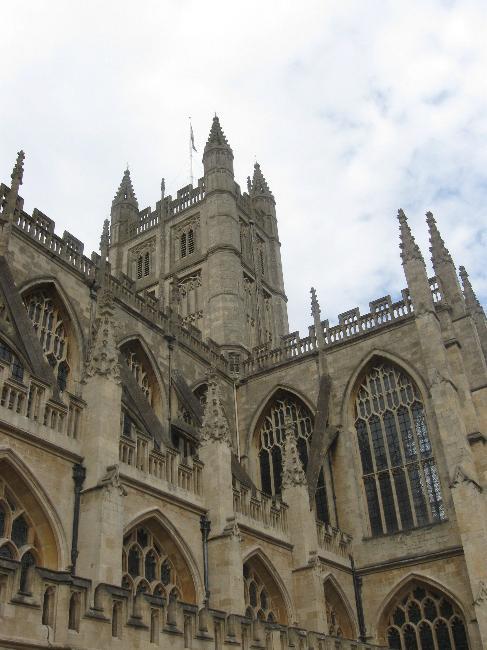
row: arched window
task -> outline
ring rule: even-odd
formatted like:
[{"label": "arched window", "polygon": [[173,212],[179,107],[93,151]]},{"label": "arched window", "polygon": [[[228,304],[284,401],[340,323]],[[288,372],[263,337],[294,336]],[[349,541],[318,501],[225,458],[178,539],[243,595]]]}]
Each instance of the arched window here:
[{"label": "arched window", "polygon": [[187,238],[186,233],[182,233],[180,239],[180,257],[182,258],[186,257],[187,253]]},{"label": "arched window", "polygon": [[113,603],[112,612],[112,637],[117,638],[121,638],[121,627],[122,619],[121,621],[122,607],[122,603],[118,601]]},{"label": "arched window", "polygon": [[[24,377],[24,366],[8,345],[4,341],[0,339],[0,364],[2,365],[6,364],[9,368],[11,378],[20,383],[23,383]],[[4,401],[7,391],[7,387],[5,387],[2,396],[2,405]]]},{"label": "arched window", "polygon": [[244,595],[246,610],[246,617],[256,620],[275,622],[286,624],[287,620],[287,616],[286,609],[282,595],[272,576],[260,558],[256,556],[254,556],[248,560],[243,564]]},{"label": "arched window", "polygon": [[351,639],[355,638],[355,631],[343,599],[340,595],[337,589],[330,578],[324,582],[324,594],[325,600],[326,616],[328,627],[328,635],[336,637],[341,637]]},{"label": "arched window", "polygon": [[149,592],[154,595],[163,596],[170,594],[172,590],[179,591],[180,585],[176,571],[166,551],[148,528],[139,526],[124,537],[123,564],[124,577],[123,581],[124,587],[139,591],[139,587],[142,583],[145,592]]},{"label": "arched window", "polygon": [[385,361],[377,361],[370,365],[360,382],[355,399],[355,423],[362,466],[364,486],[372,535],[386,534],[444,520],[445,514],[438,472],[428,432],[423,402],[417,386],[408,375],[397,367]]},{"label": "arched window", "polygon": [[78,632],[79,631],[80,613],[80,592],[76,592],[71,594],[69,605],[68,620],[68,629]]},{"label": "arched window", "polygon": [[[304,403],[296,397],[284,391],[279,391],[264,411],[257,427],[261,484],[263,492],[273,495],[281,494],[282,469],[285,435],[284,417],[286,413],[291,416],[298,449],[303,466],[306,471],[313,431],[313,416]],[[323,467],[320,471],[315,501],[317,518],[322,521],[329,522],[329,508]]]},{"label": "arched window", "polygon": [[44,592],[42,608],[42,624],[47,625],[52,627],[54,622],[54,604],[55,592],[54,587],[48,587]]},{"label": "arched window", "polygon": [[468,650],[469,646],[465,622],[462,614],[456,605],[446,596],[434,588],[418,583],[413,583],[406,591],[402,590],[401,595],[397,597],[388,609],[389,613],[386,619],[386,635],[388,647],[397,650],[409,650],[413,648],[420,650],[433,650],[437,648],[441,650]]},{"label": "arched window", "polygon": [[121,350],[122,354],[138,385],[144,394],[148,402],[152,406],[158,417],[162,417],[159,384],[151,364],[144,350],[138,341],[130,341],[122,346]]},{"label": "arched window", "polygon": [[148,251],[145,253],[144,260],[144,276],[148,276],[150,273],[150,255]]},{"label": "arched window", "polygon": [[18,560],[25,554],[29,557],[31,555],[25,547],[34,548],[37,544],[36,536],[34,529],[21,505],[10,490],[7,487],[4,482],[0,480],[0,538],[2,541],[0,548],[0,556]]},{"label": "arched window", "polygon": [[45,356],[57,379],[60,390],[65,390],[70,367],[69,362],[70,346],[69,321],[63,307],[54,292],[47,289],[36,290],[24,297],[25,305],[36,334],[41,344]]}]

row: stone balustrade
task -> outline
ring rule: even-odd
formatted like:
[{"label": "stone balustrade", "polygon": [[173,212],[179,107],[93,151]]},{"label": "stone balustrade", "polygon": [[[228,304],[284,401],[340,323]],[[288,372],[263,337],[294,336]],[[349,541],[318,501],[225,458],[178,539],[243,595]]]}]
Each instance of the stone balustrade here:
[{"label": "stone balustrade", "polygon": [[10,364],[0,360],[0,411],[4,409],[48,428],[62,435],[75,440],[80,439],[83,405],[80,400],[69,394],[65,393],[65,402],[53,401],[49,387],[33,377],[25,377],[21,383],[10,376]]},{"label": "stone balustrade", "polygon": [[253,490],[249,487],[241,483],[234,477],[233,484],[233,493],[234,513],[248,519],[250,524],[256,523],[266,528],[270,528],[274,532],[280,535],[287,535],[288,528],[287,523],[287,505],[281,501],[274,499],[270,496],[258,490]]},{"label": "stone balustrade", "polygon": [[176,487],[198,496],[202,495],[202,475],[203,464],[195,458],[184,458],[178,453],[172,449],[160,450],[155,447],[152,439],[145,435],[140,430],[135,430],[132,436],[121,435],[119,446],[119,459],[121,463],[135,468],[144,473],[166,482],[172,486]]},{"label": "stone balustrade", "polygon": [[345,558],[348,558],[352,550],[352,537],[348,534],[340,530],[320,521],[316,521],[319,547],[324,550],[341,556]]}]

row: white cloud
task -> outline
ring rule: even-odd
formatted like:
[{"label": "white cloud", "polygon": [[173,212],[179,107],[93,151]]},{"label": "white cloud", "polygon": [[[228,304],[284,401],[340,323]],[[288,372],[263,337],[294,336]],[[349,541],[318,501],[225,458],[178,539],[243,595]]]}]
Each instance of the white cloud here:
[{"label": "white cloud", "polygon": [[187,182],[187,115],[191,115],[200,152],[216,109],[234,151],[236,176],[243,188],[256,155],[277,199],[291,326],[305,334],[309,318],[309,286],[316,286],[324,315],[333,321],[338,313],[359,304],[365,310],[369,301],[389,292],[397,294],[405,284],[401,269],[395,216],[398,206],[406,210],[425,256],[428,252],[423,212],[431,208],[457,264],[466,265],[482,302],[487,303],[487,276],[485,268],[487,172],[486,14],[484,1],[465,0],[461,2],[370,0],[282,2],[165,1],[69,2],[32,0],[3,7],[0,84],[0,177],[7,181],[16,151],[23,146],[27,154],[23,193],[28,211],[36,206],[56,221],[59,232],[66,228],[85,241],[88,250],[97,247],[101,227],[128,160],[141,207],[156,202],[162,175],[171,194]]}]

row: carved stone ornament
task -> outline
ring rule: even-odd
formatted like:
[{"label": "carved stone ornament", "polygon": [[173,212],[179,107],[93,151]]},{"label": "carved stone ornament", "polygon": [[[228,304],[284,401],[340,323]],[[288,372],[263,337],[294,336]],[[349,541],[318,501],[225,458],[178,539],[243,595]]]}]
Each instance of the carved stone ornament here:
[{"label": "carved stone ornament", "polygon": [[306,476],[301,461],[297,447],[292,419],[290,415],[286,414],[284,419],[285,431],[285,440],[283,466],[282,483],[283,488],[287,488],[302,485],[306,485]]},{"label": "carved stone ornament", "polygon": [[487,585],[482,579],[479,584],[479,588],[477,596],[473,602],[474,605],[477,606],[487,603]]},{"label": "carved stone ornament", "polygon": [[208,386],[207,399],[204,410],[203,421],[201,431],[201,439],[202,443],[213,441],[225,443],[231,446],[231,438],[229,424],[223,408],[218,381],[214,373],[209,373],[208,378]]},{"label": "carved stone ornament", "polygon": [[135,259],[147,252],[154,252],[156,249],[156,241],[155,237],[145,241],[134,247],[129,250],[129,254],[132,259]]},{"label": "carved stone ornament", "polygon": [[241,542],[243,541],[238,523],[234,520],[229,522],[227,526],[225,527],[224,532],[228,534],[229,536],[234,537],[238,540],[237,541]]},{"label": "carved stone ornament", "polygon": [[462,465],[458,465],[455,470],[450,485],[451,489],[463,484],[469,484],[473,487],[478,491],[481,492],[482,490],[481,486],[471,477],[468,474]]},{"label": "carved stone ornament", "polygon": [[125,489],[120,480],[119,465],[114,465],[107,467],[107,472],[101,479],[99,483],[100,486],[106,488],[109,492],[111,489],[115,489],[119,492],[120,496],[126,496],[127,494]]},{"label": "carved stone ornament", "polygon": [[110,293],[106,291],[100,296],[98,308],[98,314],[95,323],[94,332],[85,371],[86,378],[98,375],[111,379],[116,383],[121,383],[120,375],[119,354],[115,339],[115,326],[113,306]]}]

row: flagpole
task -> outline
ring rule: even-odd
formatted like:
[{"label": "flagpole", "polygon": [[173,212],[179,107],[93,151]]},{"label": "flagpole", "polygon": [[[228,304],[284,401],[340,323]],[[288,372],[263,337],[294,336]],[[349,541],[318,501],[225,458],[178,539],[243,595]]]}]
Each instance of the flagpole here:
[{"label": "flagpole", "polygon": [[193,157],[192,153],[193,149],[192,134],[191,115],[189,118],[189,123],[190,127],[189,132],[189,143],[190,165],[190,184],[192,185],[194,184],[193,173]]}]

